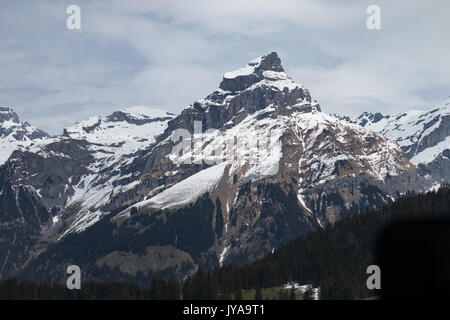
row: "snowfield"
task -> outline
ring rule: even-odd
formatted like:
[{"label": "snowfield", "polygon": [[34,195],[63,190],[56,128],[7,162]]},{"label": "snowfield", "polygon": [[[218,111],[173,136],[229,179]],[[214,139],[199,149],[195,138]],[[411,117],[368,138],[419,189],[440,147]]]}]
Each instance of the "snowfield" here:
[{"label": "snowfield", "polygon": [[[121,111],[127,115],[128,119],[124,120],[117,119],[113,116],[103,117],[98,116],[90,118],[65,129],[67,136],[73,139],[85,140],[94,144],[100,144],[104,146],[110,146],[104,151],[109,151],[117,155],[132,153],[149,145],[155,141],[155,137],[163,132],[167,126],[168,120],[157,120],[162,118],[171,119],[175,116],[162,110],[142,106],[138,106],[125,109]],[[147,120],[146,123],[139,124],[133,123],[133,120]]]},{"label": "snowfield", "polygon": [[[441,106],[426,111],[412,110],[394,115],[390,116],[385,116],[377,121],[374,121],[369,118],[367,113],[360,116],[353,121],[357,122],[366,121],[368,122],[363,126],[368,129],[379,133],[396,142],[404,149],[407,154],[413,150],[412,147],[421,143],[423,139],[430,135],[434,131],[438,129],[441,125],[444,117],[450,116],[450,98]],[[450,144],[447,136],[444,141],[440,141],[435,145],[419,152],[416,150],[411,156],[411,161],[414,165],[430,163],[442,153],[446,149],[450,149]]]},{"label": "snowfield", "polygon": [[146,207],[165,209],[183,206],[187,204],[195,202],[200,197],[207,192],[211,191],[215,188],[222,177],[225,169],[228,164],[227,162],[223,162],[223,163],[207,168],[185,179],[155,196],[147,200],[139,202],[132,206],[137,208]]},{"label": "snowfield", "polygon": [[432,147],[430,147],[418,153],[413,157],[410,160],[414,165],[425,164],[432,162],[434,160],[443,153],[444,150],[450,149],[450,136],[447,136],[446,139],[440,142]]},{"label": "snowfield", "polygon": [[233,79],[240,76],[247,76],[255,72],[255,69],[260,65],[262,58],[263,57],[260,57],[255,59],[250,62],[245,66],[236,70],[230,72],[226,72],[223,77],[226,79]]}]

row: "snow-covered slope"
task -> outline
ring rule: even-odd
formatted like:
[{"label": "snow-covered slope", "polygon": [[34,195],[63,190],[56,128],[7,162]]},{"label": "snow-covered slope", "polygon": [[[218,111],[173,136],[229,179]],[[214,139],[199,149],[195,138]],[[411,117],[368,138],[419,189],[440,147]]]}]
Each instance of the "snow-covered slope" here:
[{"label": "snow-covered slope", "polygon": [[156,137],[164,132],[167,127],[167,122],[173,118],[174,114],[162,110],[141,106],[136,106],[115,112],[106,117],[94,117],[76,124],[64,130],[64,135],[70,138],[89,142],[87,148],[95,158],[94,162],[90,163],[88,172],[81,177],[78,183],[73,185],[74,193],[67,199],[66,206],[81,206],[70,226],[64,234],[74,231],[81,231],[98,221],[103,213],[102,207],[118,194],[126,192],[139,184],[139,180],[129,180],[130,174],[123,174],[119,171],[121,166],[134,160],[134,154],[138,151],[146,148],[156,141]]},{"label": "snow-covered slope", "polygon": [[[384,116],[377,114],[364,113],[357,118],[356,122],[366,128],[380,133],[397,142],[404,150],[407,155],[411,158],[417,155],[425,149],[431,146],[425,144],[425,139],[442,125],[450,116],[450,99],[440,107],[434,108],[428,111],[412,110],[406,112],[393,115]],[[440,141],[436,141],[438,144]]]},{"label": "snow-covered slope", "polygon": [[450,181],[450,173],[447,168],[448,168],[450,157],[450,98],[440,106],[431,109],[427,111],[413,110],[393,115],[387,115],[364,113],[353,121],[370,130],[378,132],[398,143],[413,164],[423,170],[423,174],[430,174],[435,177],[438,182],[446,182]]},{"label": "snow-covered slope", "polygon": [[95,116],[64,129],[64,135],[72,139],[84,140],[92,144],[99,144],[104,146],[100,152],[106,153],[110,152],[116,155],[129,154],[146,147],[155,141],[155,137],[162,133],[166,129],[167,121],[173,118],[174,114],[162,110],[141,106],[137,106],[118,111],[106,117]]},{"label": "snow-covered slope", "polygon": [[199,172],[185,179],[155,196],[147,200],[142,201],[135,204],[129,208],[136,207],[136,208],[147,207],[161,209],[165,209],[183,206],[196,201],[202,195],[213,190],[218,184],[224,173],[224,171],[228,163],[224,162],[213,166]]},{"label": "snow-covered slope", "polygon": [[122,173],[120,167],[135,160],[137,152],[150,146],[156,141],[156,137],[164,132],[168,122],[175,116],[165,111],[141,106],[137,106],[117,111],[106,117],[95,116],[65,129],[63,135],[39,140],[22,145],[21,152],[16,152],[10,161],[14,163],[15,170],[12,178],[16,184],[31,185],[42,198],[44,204],[55,211],[53,229],[65,224],[64,235],[73,231],[81,231],[98,221],[104,212],[101,208],[118,194],[126,193],[139,184],[139,179],[130,179],[131,172]]},{"label": "snow-covered slope", "polygon": [[13,151],[19,148],[23,148],[29,146],[35,142],[38,143],[44,142],[48,137],[47,133],[35,128],[26,122],[24,123],[20,122],[18,115],[9,107],[0,107],[0,164],[3,164],[9,157]]}]

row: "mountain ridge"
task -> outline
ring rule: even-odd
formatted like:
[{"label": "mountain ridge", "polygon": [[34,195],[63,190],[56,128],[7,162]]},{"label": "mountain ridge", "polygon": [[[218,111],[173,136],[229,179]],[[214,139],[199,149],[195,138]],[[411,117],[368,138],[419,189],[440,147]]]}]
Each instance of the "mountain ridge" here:
[{"label": "mountain ridge", "polygon": [[441,105],[424,111],[418,110],[411,110],[397,114],[384,116],[378,113],[376,114],[364,113],[352,121],[384,135],[399,144],[412,163],[416,166],[423,176],[428,176],[436,181],[436,184],[450,183],[450,172],[448,168],[450,164],[450,97]]},{"label": "mountain ridge", "polygon": [[[25,252],[15,264],[5,263],[5,272],[30,274],[31,270],[39,270],[47,281],[60,281],[59,274],[65,264],[79,260],[90,278],[99,278],[99,269],[106,268],[109,275],[115,274],[118,280],[137,274],[117,258],[124,255],[137,262],[136,254],[147,262],[143,268],[145,275],[174,274],[181,279],[195,271],[198,266],[212,267],[217,264],[249,262],[280,246],[284,242],[338,220],[342,217],[380,207],[409,192],[419,192],[431,186],[431,182],[420,175],[399,146],[382,135],[347,120],[325,114],[306,88],[287,77],[277,53],[273,52],[252,61],[243,68],[225,74],[217,90],[175,115],[162,112],[152,117],[135,108],[132,116],[121,110],[106,117],[93,117],[66,129],[63,136],[54,138],[49,143],[16,150],[1,168],[0,178],[10,183],[9,189],[22,185],[34,189],[50,218],[35,227],[44,235],[35,237],[15,249]],[[0,253],[6,255],[17,231],[29,222],[18,220],[15,225],[3,226],[9,237]],[[157,254],[168,257],[164,264],[154,264]],[[89,252],[85,258],[80,255],[82,250]],[[126,139],[116,131],[125,132]],[[136,140],[135,131],[141,134]]]}]

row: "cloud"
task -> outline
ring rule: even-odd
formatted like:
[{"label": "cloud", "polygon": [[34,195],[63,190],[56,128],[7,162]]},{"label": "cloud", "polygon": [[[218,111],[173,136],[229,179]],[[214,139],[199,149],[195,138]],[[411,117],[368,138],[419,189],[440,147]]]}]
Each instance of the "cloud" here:
[{"label": "cloud", "polygon": [[202,98],[217,87],[224,72],[238,68],[256,57],[274,50],[279,52],[285,69],[292,77],[308,87],[327,113],[356,114],[365,110],[390,113],[412,108],[427,108],[446,99],[450,93],[449,60],[450,44],[447,40],[450,23],[447,17],[450,7],[448,1],[438,0],[429,5],[422,1],[395,2],[386,0],[376,1],[381,9],[382,31],[371,31],[366,28],[366,8],[373,2],[350,0],[337,2],[329,0],[287,0],[280,2],[262,0],[194,1],[157,0],[147,1],[77,1],[82,13],[82,29],[78,31],[67,30],[65,9],[70,3],[39,0],[31,3],[23,1],[1,2],[0,7],[0,105],[12,106],[23,119],[55,134],[62,132],[63,127],[96,114],[106,115],[123,106],[147,105],[177,112],[197,99]]}]

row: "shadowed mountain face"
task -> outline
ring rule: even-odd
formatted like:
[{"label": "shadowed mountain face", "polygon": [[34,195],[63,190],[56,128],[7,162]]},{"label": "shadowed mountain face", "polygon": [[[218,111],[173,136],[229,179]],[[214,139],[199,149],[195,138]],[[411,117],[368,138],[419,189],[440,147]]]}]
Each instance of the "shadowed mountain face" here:
[{"label": "shadowed mountain face", "polygon": [[[177,116],[158,110],[139,107],[117,112],[105,118],[95,117],[66,129],[64,135],[15,151],[2,168],[0,179],[11,184],[9,196],[0,199],[7,206],[17,194],[19,185],[33,191],[34,204],[48,213],[49,218],[24,220],[24,224],[39,231],[21,247],[13,243],[14,237],[4,238],[0,253],[0,261],[6,264],[4,277],[17,274],[23,277],[49,281],[63,281],[67,264],[79,264],[86,278],[97,280],[125,280],[133,278],[144,283],[153,275],[176,275],[180,280],[201,265],[211,267],[217,264],[247,262],[264,255],[288,240],[334,222],[346,215],[360,213],[372,208],[378,208],[403,194],[427,189],[431,183],[416,173],[416,169],[399,146],[382,135],[365,129],[360,125],[323,113],[307,89],[287,76],[276,53],[272,53],[254,60],[238,70],[226,73],[217,90],[186,108]],[[24,252],[19,263],[9,259],[11,252]],[[6,220],[0,223],[6,228]]]}]

